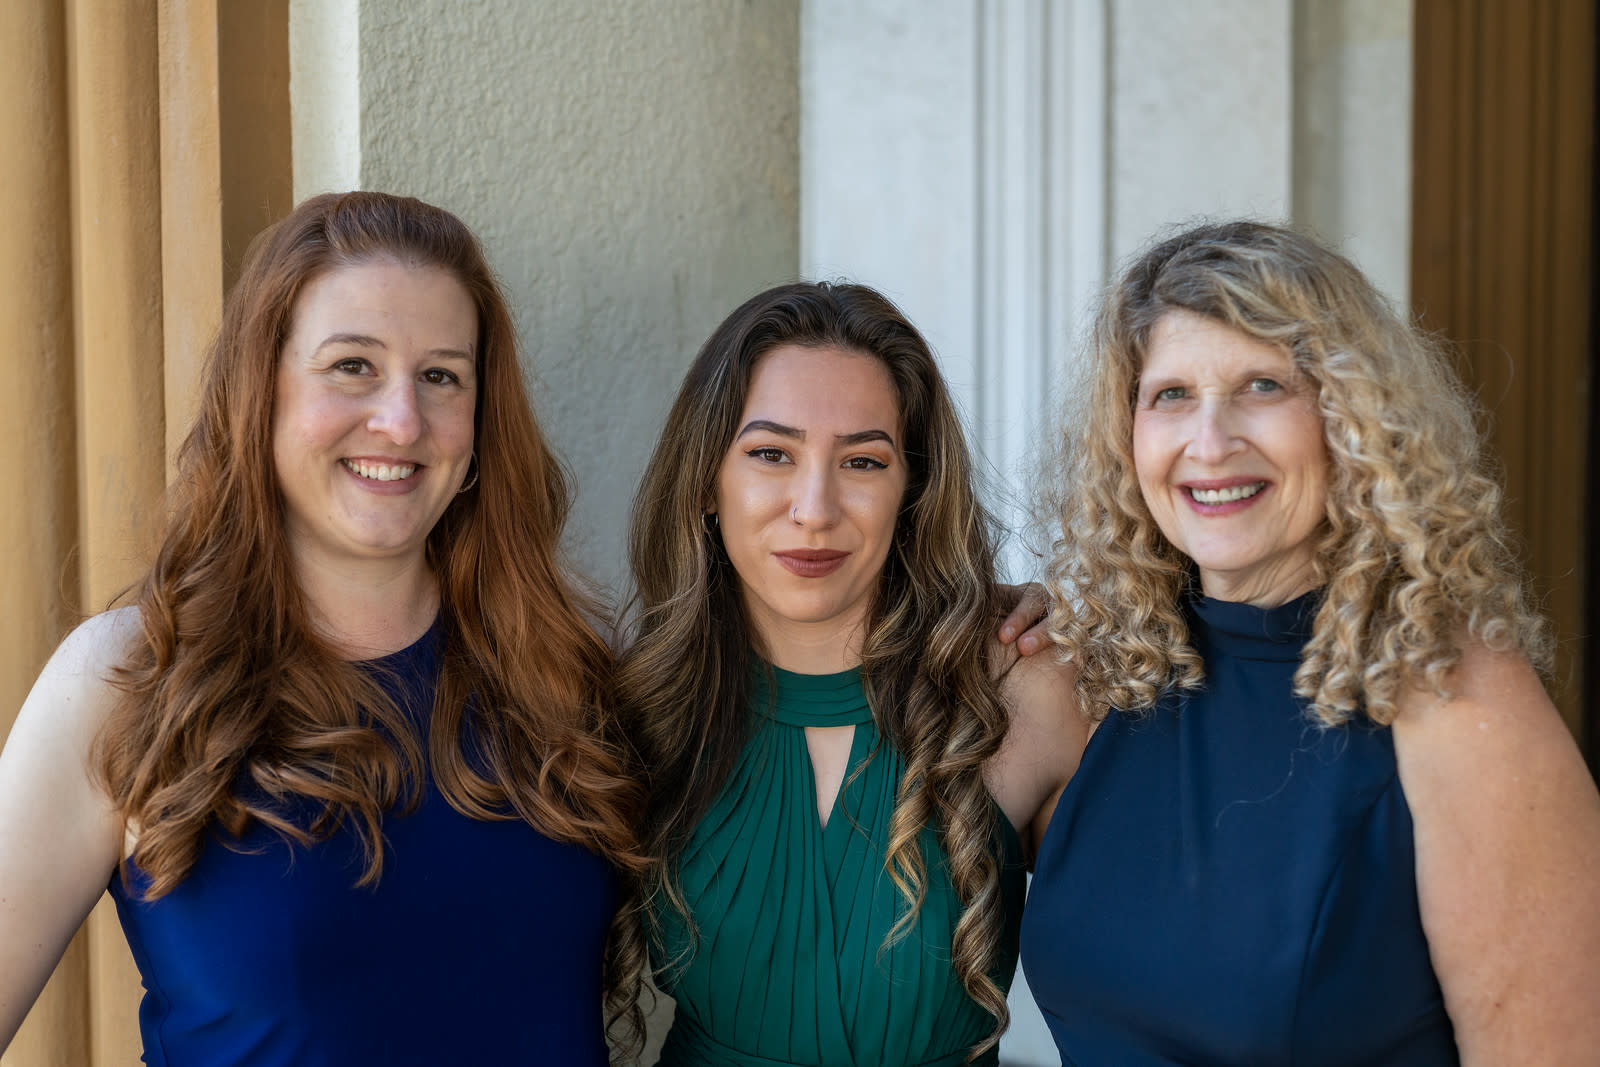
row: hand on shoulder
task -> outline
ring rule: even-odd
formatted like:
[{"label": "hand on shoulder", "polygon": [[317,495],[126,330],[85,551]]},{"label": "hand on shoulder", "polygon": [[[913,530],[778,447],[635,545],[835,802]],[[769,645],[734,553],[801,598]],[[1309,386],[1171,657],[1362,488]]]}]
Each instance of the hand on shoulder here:
[{"label": "hand on shoulder", "polygon": [[1466,638],[1461,662],[1448,680],[1449,697],[1414,688],[1403,700],[1393,728],[1400,777],[1414,820],[1418,889],[1424,927],[1465,1063],[1592,1063],[1600,1041],[1600,796],[1576,745],[1533,670],[1518,653],[1495,651]]}]

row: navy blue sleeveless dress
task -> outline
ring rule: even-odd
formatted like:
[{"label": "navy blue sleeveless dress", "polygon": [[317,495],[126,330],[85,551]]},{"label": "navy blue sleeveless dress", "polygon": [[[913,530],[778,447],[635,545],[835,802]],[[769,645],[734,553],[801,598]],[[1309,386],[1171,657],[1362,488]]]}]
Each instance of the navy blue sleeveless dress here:
[{"label": "navy blue sleeveless dress", "polygon": [[1022,963],[1065,1064],[1098,1065],[1441,1065],[1459,1062],[1419,915],[1411,816],[1398,779],[1391,732],[1361,721],[1329,731],[1308,720],[1291,684],[1316,609],[1317,594],[1269,610],[1205,599],[1188,609],[1193,640],[1206,665],[1206,688],[1196,695],[1167,697],[1149,716],[1113,714],[1095,732],[1042,842],[1024,917]]},{"label": "navy blue sleeveless dress", "polygon": [[[360,844],[343,831],[309,849],[290,845],[260,828],[229,844],[206,837],[192,870],[174,890],[153,902],[139,899],[149,879],[134,866],[131,897],[115,875],[109,885],[146,990],[140,1012],[145,1063],[175,1067],[194,1065],[513,1064],[606,1065],[608,1058],[602,1023],[601,972],[605,940],[616,903],[615,877],[607,862],[578,846],[553,842],[521,821],[476,821],[451,809],[430,778],[417,811],[384,819],[385,863],[375,887],[355,888],[364,865]],[[425,737],[444,641],[438,622],[417,644],[375,662],[381,680]]]}]

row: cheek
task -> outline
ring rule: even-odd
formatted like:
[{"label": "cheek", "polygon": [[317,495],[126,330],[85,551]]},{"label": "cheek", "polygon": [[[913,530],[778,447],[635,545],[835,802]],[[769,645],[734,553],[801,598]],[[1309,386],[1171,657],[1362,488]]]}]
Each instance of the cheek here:
[{"label": "cheek", "polygon": [[753,550],[752,542],[757,504],[752,498],[752,487],[739,479],[725,474],[720,474],[716,483],[714,504],[723,547],[736,571]]},{"label": "cheek", "polygon": [[893,539],[904,497],[904,485],[902,481],[898,484],[867,489],[852,501],[858,524],[865,538],[880,547],[885,554]]},{"label": "cheek", "polygon": [[1135,476],[1148,501],[1152,488],[1160,484],[1164,476],[1164,465],[1161,458],[1160,436],[1156,427],[1143,417],[1135,417],[1132,438],[1132,453]]},{"label": "cheek", "polygon": [[1298,420],[1294,428],[1297,446],[1295,461],[1300,470],[1307,492],[1308,504],[1319,516],[1325,511],[1328,476],[1328,454],[1320,418],[1307,412]]},{"label": "cheek", "polygon": [[471,448],[475,439],[475,427],[476,405],[474,395],[468,394],[442,401],[429,415],[429,423],[433,433],[444,444],[467,450]]}]

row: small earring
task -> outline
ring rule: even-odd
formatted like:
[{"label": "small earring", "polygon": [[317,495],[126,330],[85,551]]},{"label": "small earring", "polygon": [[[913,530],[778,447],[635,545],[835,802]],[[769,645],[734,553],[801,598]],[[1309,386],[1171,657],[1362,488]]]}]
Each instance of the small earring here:
[{"label": "small earring", "polygon": [[714,530],[719,527],[718,513],[711,511],[702,511],[702,522],[708,531]]},{"label": "small earring", "polygon": [[476,454],[474,449],[468,462],[471,469],[471,476],[457,491],[457,495],[464,493],[473,488],[478,483],[479,472],[476,460]]}]

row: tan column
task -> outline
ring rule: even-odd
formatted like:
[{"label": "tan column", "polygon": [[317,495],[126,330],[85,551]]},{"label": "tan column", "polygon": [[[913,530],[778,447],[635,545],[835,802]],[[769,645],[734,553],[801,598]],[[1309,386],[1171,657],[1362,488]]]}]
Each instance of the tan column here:
[{"label": "tan column", "polygon": [[[73,370],[65,23],[60,0],[9,0],[0,9],[0,145],[0,188],[5,191],[7,221],[0,229],[0,368],[8,385],[0,390],[0,422],[9,453],[0,489],[0,546],[9,560],[0,570],[0,738],[5,734],[39,669],[77,612],[77,571],[70,563],[77,522],[74,483]],[[0,1064],[6,1067],[67,1067],[88,1062],[88,944],[80,932]]]},{"label": "tan column", "polygon": [[[12,561],[0,571],[0,735],[6,733],[37,672],[75,616],[78,596],[76,571],[68,565],[76,530],[72,401],[73,373],[69,199],[67,193],[67,104],[64,24],[59,0],[22,0],[0,6],[0,96],[9,104],[0,114],[0,142],[13,147],[0,155],[0,188],[5,188],[10,221],[0,229],[0,362],[12,387],[0,389],[0,421],[13,454],[0,492],[11,505],[0,508],[0,546]],[[6,1067],[40,1067],[81,1063],[88,1057],[88,940],[80,933],[0,1064]]]},{"label": "tan column", "polygon": [[232,284],[248,243],[259,231],[292,209],[287,0],[219,4],[216,0],[160,0],[161,170],[164,357],[168,456],[173,457],[193,417],[194,394],[204,353],[218,326],[224,289]]},{"label": "tan column", "polygon": [[[69,0],[67,29],[72,123],[75,313],[76,324],[79,502],[82,593],[86,610],[100,610],[137,575],[164,486],[164,423],[161,318],[160,175],[156,0]],[[109,901],[103,898],[89,922],[91,969],[91,1041],[95,1065],[123,1064],[137,1060],[139,980]]]},{"label": "tan column", "polygon": [[[0,136],[19,149],[0,158],[0,180],[13,221],[0,229],[0,355],[16,387],[0,391],[0,421],[13,448],[9,499],[22,505],[0,509],[0,549],[18,564],[0,571],[0,729],[2,736],[39,668],[70,621],[103,608],[148,564],[169,454],[190,422],[199,364],[218,322],[225,276],[254,231],[289,208],[287,0],[227,6],[227,27],[219,27],[219,0],[5,0],[0,3],[0,90],[13,105],[0,114]],[[67,954],[0,1067],[109,1067],[138,1059],[138,977],[108,900],[103,900]],[[230,94],[218,87],[221,68],[233,70]],[[223,153],[237,157],[225,172]]]},{"label": "tan column", "polygon": [[169,467],[193,417],[194,388],[205,350],[217,330],[223,294],[223,236],[217,0],[160,0],[160,103],[161,233],[165,436]]}]

